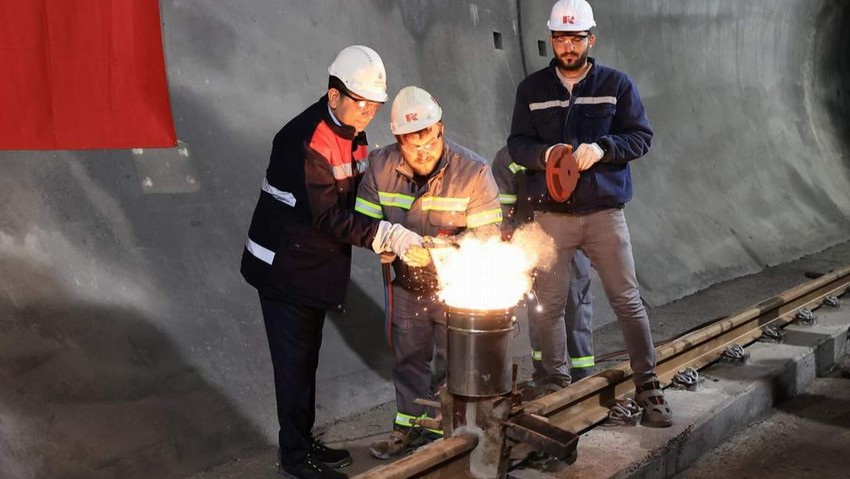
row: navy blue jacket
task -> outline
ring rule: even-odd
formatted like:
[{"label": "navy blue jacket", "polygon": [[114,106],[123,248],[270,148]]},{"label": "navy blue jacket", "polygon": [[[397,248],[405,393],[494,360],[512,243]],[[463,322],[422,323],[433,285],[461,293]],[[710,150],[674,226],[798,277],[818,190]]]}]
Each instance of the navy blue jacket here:
[{"label": "navy blue jacket", "polygon": [[[599,64],[590,58],[591,68],[586,77],[574,86],[572,97],[557,76],[555,59],[549,66],[530,75],[518,85],[510,135],[508,141],[510,154],[514,161],[528,169],[528,193],[537,210],[584,214],[608,208],[622,208],[632,197],[631,177],[628,162],[647,154],[653,134],[636,86],[625,73]],[[565,204],[554,202],[548,195],[545,178],[545,152],[551,146],[559,143],[570,144],[575,150],[580,144],[597,142],[605,152],[603,158],[591,168],[581,173],[576,189]]]},{"label": "navy blue jacket", "polygon": [[377,234],[378,221],[353,212],[357,187],[368,164],[365,133],[357,134],[352,127],[337,125],[328,110],[326,95],[289,122],[275,135],[269,164],[252,220],[242,258],[241,271],[246,281],[268,297],[294,304],[341,311],[349,282],[351,259],[351,245],[369,247]]}]

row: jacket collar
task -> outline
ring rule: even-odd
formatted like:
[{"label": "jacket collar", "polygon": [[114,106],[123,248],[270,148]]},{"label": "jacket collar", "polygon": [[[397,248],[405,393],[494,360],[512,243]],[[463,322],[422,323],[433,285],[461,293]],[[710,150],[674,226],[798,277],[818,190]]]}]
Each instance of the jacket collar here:
[{"label": "jacket collar", "polygon": [[[554,57],[550,62],[547,69],[550,74],[561,85],[561,81],[556,72],[557,62]],[[595,75],[597,69],[596,60],[592,57],[588,57],[588,61],[591,65],[590,69],[585,77],[582,82]]]},{"label": "jacket collar", "polygon": [[357,133],[354,127],[342,124],[334,115],[329,107],[327,93],[318,102],[321,106],[323,114],[322,118],[328,125],[334,133],[340,137],[348,140],[352,140],[357,144],[367,145],[365,132]]}]

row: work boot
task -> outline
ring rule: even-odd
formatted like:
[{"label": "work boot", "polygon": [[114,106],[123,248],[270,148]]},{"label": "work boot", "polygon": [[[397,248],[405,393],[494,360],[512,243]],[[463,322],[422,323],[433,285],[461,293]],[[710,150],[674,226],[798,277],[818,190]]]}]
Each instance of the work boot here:
[{"label": "work boot", "polygon": [[547,377],[546,373],[539,370],[539,372],[535,370],[532,374],[531,380],[528,385],[529,387],[533,387],[537,388],[541,387],[546,383]]},{"label": "work boot", "polygon": [[567,387],[571,384],[571,377],[553,376],[549,377],[543,385],[543,394],[550,394],[558,391]]},{"label": "work boot", "polygon": [[315,438],[312,438],[309,454],[334,469],[342,468],[351,464],[352,460],[351,456],[348,450],[331,448],[327,446],[321,441]]},{"label": "work boot", "polygon": [[541,387],[545,383],[548,376],[543,367],[541,360],[532,359],[532,382],[534,383],[534,387]]},{"label": "work boot", "polygon": [[574,368],[570,370],[571,378],[573,383],[590,376],[593,372],[593,368]]},{"label": "work boot", "polygon": [[415,449],[435,439],[433,436],[424,436],[421,429],[402,428],[404,429],[394,429],[390,434],[388,438],[376,441],[371,444],[369,448],[369,452],[373,457],[384,460],[398,458],[411,452]]},{"label": "work boot", "polygon": [[418,437],[419,447],[420,447],[435,441],[443,438],[443,432],[440,430],[439,432],[435,432],[429,429],[419,430],[419,439]]},{"label": "work boot", "polygon": [[293,465],[281,465],[280,475],[286,479],[347,479],[348,475],[335,470],[316,458],[309,454]]},{"label": "work boot", "polygon": [[672,424],[672,411],[664,396],[660,381],[654,380],[645,383],[636,387],[635,396],[635,400],[643,409],[641,424],[648,427],[659,427],[657,428],[670,427]]}]

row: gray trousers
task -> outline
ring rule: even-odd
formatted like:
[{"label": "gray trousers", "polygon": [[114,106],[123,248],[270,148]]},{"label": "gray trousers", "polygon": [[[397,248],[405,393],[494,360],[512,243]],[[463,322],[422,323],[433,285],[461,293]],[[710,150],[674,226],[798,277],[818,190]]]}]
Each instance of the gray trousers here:
[{"label": "gray trousers", "polygon": [[432,399],[446,379],[446,358],[447,336],[445,308],[433,297],[407,291],[394,285],[393,290],[393,328],[392,333],[395,362],[393,369],[393,378],[396,394],[397,413],[394,422],[395,427],[407,427],[411,425],[410,420],[424,416],[434,418],[437,412],[425,406],[413,403],[416,398]]},{"label": "gray trousers", "polygon": [[542,310],[535,313],[538,331],[550,330],[554,333],[538,335],[545,369],[569,378],[564,351],[566,344],[564,313],[567,303],[567,290],[565,286],[570,280],[570,262],[579,248],[587,255],[599,275],[604,290],[620,326],[636,384],[641,384],[656,379],[655,368],[655,352],[651,336],[648,316],[640,297],[629,233],[623,210],[619,209],[609,209],[582,216],[545,212],[535,212],[535,220],[555,241],[557,252],[556,261],[548,271],[539,271],[536,282],[536,291]]},{"label": "gray trousers", "polygon": [[[550,322],[544,328],[537,319],[536,304],[532,302],[528,307],[529,333],[534,370],[533,377],[536,382],[544,382],[550,377],[565,376],[567,369],[574,382],[589,375],[595,363],[592,332],[592,306],[593,296],[590,289],[591,282],[590,261],[579,249],[571,261],[571,276],[568,287],[567,305],[564,311],[564,324],[566,331],[566,350],[546,351],[553,356],[544,362],[539,339],[540,335],[551,337],[560,334],[560,327]],[[569,362],[564,362],[568,352]],[[549,365],[551,369],[547,370],[544,363]]]}]

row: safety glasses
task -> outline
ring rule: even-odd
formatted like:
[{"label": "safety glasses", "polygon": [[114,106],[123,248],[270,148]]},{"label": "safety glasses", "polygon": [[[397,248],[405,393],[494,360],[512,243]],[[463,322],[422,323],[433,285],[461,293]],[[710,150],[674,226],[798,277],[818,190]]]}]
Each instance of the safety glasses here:
[{"label": "safety glasses", "polygon": [[344,89],[340,89],[339,92],[344,96],[348,98],[353,101],[357,109],[363,111],[375,111],[383,104],[381,103],[367,100],[353,96],[351,93]]},{"label": "safety glasses", "polygon": [[574,35],[568,34],[566,35],[552,36],[553,42],[558,45],[564,47],[570,45],[575,48],[583,45],[585,41],[589,38],[590,34],[576,34]]},{"label": "safety glasses", "polygon": [[422,145],[415,146],[411,145],[400,144],[400,148],[406,152],[410,154],[415,154],[417,155],[422,152],[429,152],[433,150],[438,147],[442,138],[442,130],[437,136],[428,142]]}]

